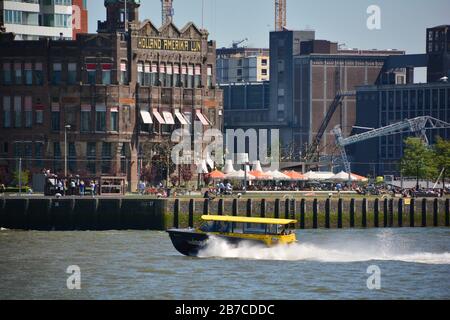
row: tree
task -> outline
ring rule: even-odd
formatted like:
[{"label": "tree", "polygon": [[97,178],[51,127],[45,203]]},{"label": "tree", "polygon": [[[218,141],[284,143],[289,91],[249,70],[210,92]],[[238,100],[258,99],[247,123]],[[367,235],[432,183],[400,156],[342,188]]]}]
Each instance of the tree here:
[{"label": "tree", "polygon": [[159,143],[144,143],[142,147],[143,153],[143,158],[145,163],[146,163],[145,167],[149,168],[150,173],[145,175],[150,178],[149,180],[153,182],[156,180],[166,180],[166,186],[167,188],[170,179],[170,175],[175,171],[176,165],[172,161],[171,157],[172,145],[170,141],[164,141]]},{"label": "tree", "polygon": [[404,153],[400,163],[401,169],[403,176],[412,176],[416,177],[417,183],[417,188],[419,188],[419,181],[422,177],[426,179],[433,178],[436,174],[437,170],[436,169],[435,162],[433,159],[433,153],[431,149],[427,147],[423,141],[419,138],[409,137],[405,141]]},{"label": "tree", "polygon": [[443,190],[445,188],[445,182],[446,174],[450,172],[450,141],[440,138],[442,137],[437,137],[436,143],[433,147],[433,159],[439,173],[438,174],[442,173]]},{"label": "tree", "polygon": [[13,175],[14,181],[17,186],[22,185],[22,187],[27,186],[29,182],[30,178],[30,173],[29,171],[25,171],[19,172],[21,171],[15,171]]}]

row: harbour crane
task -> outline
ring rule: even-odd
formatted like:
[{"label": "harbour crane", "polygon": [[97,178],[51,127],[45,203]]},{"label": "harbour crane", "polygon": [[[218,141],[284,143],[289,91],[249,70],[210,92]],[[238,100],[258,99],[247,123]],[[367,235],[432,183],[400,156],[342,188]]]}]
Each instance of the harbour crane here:
[{"label": "harbour crane", "polygon": [[238,49],[238,46],[246,41],[248,41],[248,38],[246,38],[241,40],[235,41],[233,41],[232,46],[232,48],[236,49],[237,47]]},{"label": "harbour crane", "polygon": [[411,119],[407,119],[390,125],[375,129],[359,134],[344,138],[340,126],[336,126],[333,130],[336,140],[337,146],[339,147],[342,160],[346,172],[350,174],[351,170],[350,162],[349,162],[345,148],[347,146],[364,141],[375,138],[392,135],[406,133],[419,133],[424,141],[429,144],[426,134],[425,135],[426,130],[432,130],[437,129],[450,128],[450,124],[441,120],[428,116],[422,116]]},{"label": "harbour crane", "polygon": [[343,100],[347,97],[351,97],[356,95],[356,91],[338,91],[324,118],[318,131],[312,142],[309,146],[306,151],[305,156],[307,162],[312,162],[317,161],[318,151],[321,141],[326,130],[332,118],[338,107],[342,105]]}]

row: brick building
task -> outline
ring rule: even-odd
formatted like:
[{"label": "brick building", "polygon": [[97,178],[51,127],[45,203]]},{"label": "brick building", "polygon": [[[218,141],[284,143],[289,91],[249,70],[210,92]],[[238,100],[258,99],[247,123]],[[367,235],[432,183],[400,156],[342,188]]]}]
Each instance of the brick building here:
[{"label": "brick building", "polygon": [[[206,127],[222,128],[222,91],[215,88],[215,41],[208,41],[208,32],[190,23],[180,30],[170,22],[157,29],[149,20],[139,21],[139,1],[127,1],[127,16],[125,20],[123,1],[106,0],[107,20],[98,24],[98,34],[78,34],[76,40],[66,40],[14,41],[11,34],[0,35],[0,111],[0,165],[10,172],[16,168],[18,158],[23,158],[24,167],[33,171],[46,167],[58,171],[63,169],[63,159],[67,149],[69,173],[86,173],[94,175],[127,175],[131,190],[136,189],[143,144],[157,145],[170,138],[172,131],[183,126],[192,131],[194,121],[199,121]],[[67,132],[67,147],[63,141]]]}]

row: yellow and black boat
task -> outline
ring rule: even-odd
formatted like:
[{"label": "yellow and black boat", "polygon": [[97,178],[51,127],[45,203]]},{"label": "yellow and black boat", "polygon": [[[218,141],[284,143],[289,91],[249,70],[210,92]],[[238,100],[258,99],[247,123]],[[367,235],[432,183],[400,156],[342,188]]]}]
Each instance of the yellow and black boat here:
[{"label": "yellow and black boat", "polygon": [[247,241],[264,245],[268,247],[281,244],[290,244],[296,242],[296,237],[295,233],[290,227],[296,223],[296,220],[267,218],[244,217],[232,216],[222,216],[206,215],[201,217],[204,222],[200,228],[196,229],[171,229],[167,230],[174,246],[181,254],[188,256],[197,256],[200,250],[206,247],[208,239],[213,236],[226,240],[229,244],[238,244],[243,241]]}]

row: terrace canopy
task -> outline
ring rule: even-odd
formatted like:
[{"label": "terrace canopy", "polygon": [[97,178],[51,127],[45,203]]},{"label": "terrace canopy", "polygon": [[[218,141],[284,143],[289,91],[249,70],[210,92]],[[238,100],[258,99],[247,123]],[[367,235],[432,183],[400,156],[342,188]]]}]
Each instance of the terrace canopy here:
[{"label": "terrace canopy", "polygon": [[290,177],[292,179],[290,180],[299,181],[304,181],[308,179],[302,174],[295,171],[283,171],[282,173]]}]

